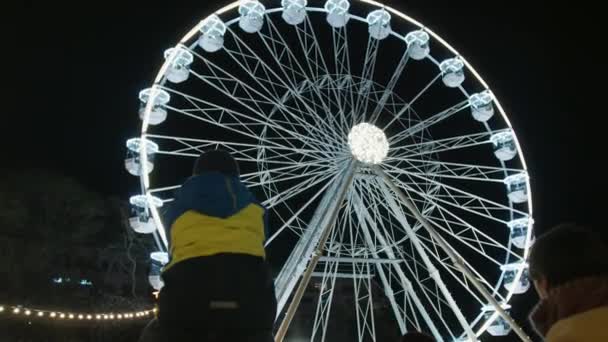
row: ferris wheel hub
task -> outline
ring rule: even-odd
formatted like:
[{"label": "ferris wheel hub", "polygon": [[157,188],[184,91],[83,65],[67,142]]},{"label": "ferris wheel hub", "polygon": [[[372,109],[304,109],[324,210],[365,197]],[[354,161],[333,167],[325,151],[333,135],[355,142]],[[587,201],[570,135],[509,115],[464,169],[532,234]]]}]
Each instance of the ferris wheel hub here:
[{"label": "ferris wheel hub", "polygon": [[384,160],[388,153],[389,144],[385,134],[380,128],[368,123],[361,123],[354,126],[351,130],[348,136],[348,145],[353,156],[359,161],[368,164],[379,164]]}]

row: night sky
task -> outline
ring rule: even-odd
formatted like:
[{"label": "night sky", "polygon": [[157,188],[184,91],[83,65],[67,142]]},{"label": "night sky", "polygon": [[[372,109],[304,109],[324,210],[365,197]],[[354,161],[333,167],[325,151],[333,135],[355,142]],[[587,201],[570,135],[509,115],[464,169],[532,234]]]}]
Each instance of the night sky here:
[{"label": "night sky", "polygon": [[[162,62],[162,52],[174,44],[190,28],[227,1],[177,1],[158,3],[148,1],[100,2],[46,2],[38,4],[23,1],[5,30],[4,69],[10,75],[2,88],[5,95],[2,124],[3,168],[41,167],[56,170],[105,195],[126,198],[138,188],[137,181],[123,169],[124,141],[139,131],[137,93],[143,88],[148,87]],[[607,66],[599,50],[605,29],[598,9],[579,1],[562,4],[555,2],[509,1],[476,3],[469,1],[384,1],[422,22],[452,44],[477,68],[504,106],[520,139],[531,174],[537,233],[563,221],[570,220],[591,224],[604,232],[605,193],[608,189],[605,170],[606,152],[604,76]]]}]

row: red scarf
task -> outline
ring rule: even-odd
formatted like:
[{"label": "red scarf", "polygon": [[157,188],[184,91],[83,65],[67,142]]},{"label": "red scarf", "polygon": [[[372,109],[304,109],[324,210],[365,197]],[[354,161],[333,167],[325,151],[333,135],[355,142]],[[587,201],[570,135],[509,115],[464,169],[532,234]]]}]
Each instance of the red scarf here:
[{"label": "red scarf", "polygon": [[600,307],[608,305],[608,276],[602,276],[579,279],[555,288],[551,290],[547,299],[540,301],[532,311],[529,318],[534,328],[541,336],[545,336],[553,325],[558,321],[580,313],[585,312]]}]

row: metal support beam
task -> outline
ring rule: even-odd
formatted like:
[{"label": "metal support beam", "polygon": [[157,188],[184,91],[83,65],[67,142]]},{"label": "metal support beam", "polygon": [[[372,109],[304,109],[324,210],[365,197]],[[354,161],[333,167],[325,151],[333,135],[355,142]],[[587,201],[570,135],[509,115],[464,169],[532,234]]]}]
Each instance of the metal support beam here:
[{"label": "metal support beam", "polygon": [[321,257],[319,261],[329,262],[338,261],[336,262],[351,263],[360,263],[383,264],[391,264],[404,262],[404,260],[398,259],[393,259],[371,258],[363,258],[341,257]]},{"label": "metal support beam", "polygon": [[[275,285],[277,300],[277,316],[281,313],[302,274],[305,270],[307,264],[320,238],[322,229],[326,220],[329,216],[328,212],[329,208],[332,208],[335,201],[335,195],[344,179],[338,177],[335,183],[328,188],[318,205],[308,227],[292,251],[280,272],[275,281]],[[345,174],[350,166],[347,164],[341,174]]]},{"label": "metal support beam", "polygon": [[[392,265],[396,271],[402,286],[407,294],[412,300],[416,306],[421,311],[420,313],[433,335],[439,342],[444,342],[440,334],[433,321],[424,308],[419,298],[405,274],[398,264]],[[393,290],[381,264],[375,265],[385,290],[385,294],[388,298],[391,305],[402,334],[406,332],[405,317],[402,316],[395,298]],[[374,224],[370,219],[369,215],[364,216],[364,212],[356,211],[359,223],[362,224],[360,228],[374,258],[379,258],[378,252],[375,251],[375,246],[367,223]],[[375,229],[376,237],[390,259],[396,259],[393,249],[387,242],[378,229]],[[353,200],[360,204],[358,207],[362,207],[363,202],[356,192]]]},{"label": "metal support beam", "polygon": [[[367,275],[369,274],[361,274],[355,275],[348,273],[335,273],[335,278],[346,279],[354,279],[352,278],[358,279],[362,279],[373,278],[373,274]],[[321,272],[312,272],[312,277],[323,278],[325,273]]]},{"label": "metal support beam", "polygon": [[337,190],[332,207],[328,209],[327,213],[331,213],[328,220],[323,220],[325,224],[320,232],[320,237],[317,246],[313,253],[308,266],[302,277],[293,299],[289,306],[285,316],[279,328],[275,337],[275,342],[282,342],[285,336],[310,280],[313,272],[323,252],[326,243],[330,235],[332,229],[338,217],[339,210],[345,196],[352,183],[358,163],[352,160],[344,173],[344,176]]},{"label": "metal support beam", "polygon": [[423,247],[416,233],[409,224],[401,208],[390,193],[389,189],[384,182],[378,182],[383,193],[388,205],[392,210],[395,217],[404,228],[408,237],[427,269],[431,278],[432,278],[446,300],[461,326],[470,340],[474,341],[476,340],[476,336],[468,322],[462,313],[458,305],[454,299],[443,281],[439,272],[431,261]]},{"label": "metal support beam", "polygon": [[[324,342],[327,334],[327,328],[330,317],[336,280],[337,276],[336,275],[339,265],[339,261],[331,261],[325,263],[322,275],[321,285],[319,291],[319,298],[315,314],[315,318],[311,337],[311,341],[317,341]],[[332,236],[332,242],[335,242],[337,235],[339,242],[343,237],[343,230],[338,230],[334,229]],[[334,255],[339,256],[341,247],[339,244],[334,248],[330,248],[327,255]],[[313,278],[317,272],[313,272]]]}]

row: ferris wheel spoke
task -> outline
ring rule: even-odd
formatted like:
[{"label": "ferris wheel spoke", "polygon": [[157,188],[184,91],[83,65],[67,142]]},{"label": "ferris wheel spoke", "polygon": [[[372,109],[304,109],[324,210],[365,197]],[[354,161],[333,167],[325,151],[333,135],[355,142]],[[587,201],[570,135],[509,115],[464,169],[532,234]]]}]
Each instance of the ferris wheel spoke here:
[{"label": "ferris wheel spoke", "polygon": [[[181,138],[175,138],[174,141],[187,147],[185,147],[170,151],[166,150],[159,150],[158,153],[161,154],[181,156],[188,156],[197,157],[207,149],[211,148],[216,149],[222,147],[235,156],[235,159],[242,161],[257,162],[255,156],[248,155],[248,153],[253,153],[257,152],[258,147],[243,148],[243,146],[237,147],[230,144],[226,144],[223,142],[215,141],[217,142],[199,143],[194,145]],[[191,153],[196,152],[198,153]]]},{"label": "ferris wheel spoke", "polygon": [[[292,84],[287,84],[269,65],[265,63],[263,59],[258,56],[252,48],[239,37],[234,32],[230,31],[237,42],[240,50],[242,51],[241,45],[251,54],[257,66],[262,66],[267,75],[271,74],[286,88],[291,92],[293,97],[304,105],[307,110],[305,113],[317,120],[325,120],[320,116],[318,115],[316,110],[312,109],[306,102],[301,94],[301,90],[297,91],[298,86],[288,75],[283,68],[283,64],[279,60],[264,38],[265,36],[261,34],[259,35],[270,54],[274,57],[286,80]],[[307,78],[305,80],[309,82],[312,86],[312,90],[317,96],[322,105],[323,111],[327,116],[333,119],[333,117],[323,98],[314,85],[316,81],[320,77],[314,77],[312,80]],[[283,46],[288,46],[279,31],[277,32],[278,38],[281,42]],[[289,62],[294,61],[299,66],[301,71],[303,71],[301,66],[296,58],[289,58]],[[266,17],[270,26],[273,27],[270,17]],[[326,124],[325,128],[331,131],[331,127]],[[292,52],[289,48],[287,52],[291,57]],[[271,28],[271,35],[273,31]],[[276,43],[275,39],[272,41]],[[254,70],[249,71],[253,72]]]},{"label": "ferris wheel spoke", "polygon": [[[316,142],[317,140],[323,141],[329,139],[330,135],[323,131],[317,126],[312,124],[290,112],[285,113],[284,105],[274,102],[266,102],[285,115],[288,115],[295,120],[291,125],[292,129],[294,124],[298,123],[302,126],[306,128],[307,131],[312,137],[305,136],[300,134],[295,131],[291,131],[285,127],[278,126],[270,124],[271,120],[262,114],[259,114],[264,112],[258,101],[253,101],[253,103],[257,108],[253,108],[248,104],[243,101],[252,102],[247,98],[237,97],[235,93],[230,93],[216,87],[220,91],[225,95],[229,96],[235,101],[248,109],[252,112],[262,116],[263,120],[255,119],[258,123],[272,127],[282,131],[286,131],[289,133],[300,137],[304,140]],[[236,112],[232,111],[223,111],[226,113],[233,114],[233,119]],[[195,73],[193,74],[202,79],[202,76]],[[246,92],[252,97],[248,89],[245,89]],[[245,117],[252,120],[255,118],[248,116]],[[239,115],[243,115],[242,113],[238,113]]]},{"label": "ferris wheel spoke", "polygon": [[509,214],[511,213],[511,209],[507,207],[488,207],[483,205],[479,206],[475,206],[470,204],[476,201],[476,198],[471,198],[467,196],[456,196],[449,194],[445,195],[437,194],[429,195],[423,191],[417,190],[407,184],[403,183],[398,180],[392,180],[402,188],[406,188],[408,192],[413,193],[426,199],[433,202],[435,205],[439,205],[443,204],[455,209],[458,209],[478,216],[484,218],[506,225],[507,221],[494,217],[491,212],[497,212],[505,214],[505,212]]},{"label": "ferris wheel spoke", "polygon": [[373,85],[373,80],[379,45],[379,39],[375,39],[369,36],[368,39],[364,63],[362,73],[361,85],[357,91],[357,99],[352,113],[358,118],[360,117],[362,121],[366,121],[365,114],[369,98],[370,91]]},{"label": "ferris wheel spoke", "polygon": [[[316,74],[318,79],[322,75],[328,76],[328,81],[333,83],[333,79],[331,78],[329,69],[322,50],[318,41],[314,26],[310,21],[310,19],[307,15],[303,27],[296,26],[296,31],[303,50],[308,51],[314,51],[314,53],[306,53],[307,63],[312,74]],[[325,110],[328,116],[337,128],[341,128],[344,135],[348,133],[347,128],[346,130],[336,122],[335,115],[331,110]],[[328,94],[331,90],[332,96],[327,95],[328,102],[331,102],[332,97],[338,99],[341,93],[334,87],[328,87]],[[317,88],[313,89],[318,93],[319,98],[323,98],[321,93]],[[326,103],[322,101],[323,107],[327,107]],[[343,112],[339,104],[338,105],[341,114]],[[314,60],[311,60],[310,56],[314,56]]]},{"label": "ferris wheel spoke", "polygon": [[[405,290],[407,294],[415,303],[422,317],[434,336],[440,340],[443,340],[434,322],[429,315],[426,310],[413,287],[411,281],[406,276],[400,267],[395,266],[396,275],[395,277],[398,283],[400,283]],[[398,306],[396,302],[390,281],[391,276],[387,279],[381,264],[376,266],[385,289],[385,293],[391,302],[396,317],[401,327],[402,332],[405,332],[406,328],[403,324],[402,310]],[[366,241],[370,246],[377,246],[372,238],[371,233],[374,223],[367,210],[354,210]],[[359,187],[359,191],[352,191],[352,199],[355,206],[360,207],[363,203],[359,192],[363,190]],[[396,255],[392,248],[387,248],[385,252],[390,259],[397,259]],[[380,244],[384,246],[391,246],[382,236],[377,235]],[[375,247],[373,247],[371,253],[375,258],[379,257]],[[399,253],[399,249],[395,250]]]},{"label": "ferris wheel spoke", "polygon": [[[396,242],[392,239],[390,233],[389,235],[381,220],[374,223],[379,226],[382,230],[375,229],[377,236],[385,236],[381,239],[387,239],[383,243],[387,246],[397,246]],[[438,306],[434,305],[432,300],[428,296],[428,294],[423,291],[423,295],[426,297],[427,301],[432,304],[432,308],[437,316],[442,322],[445,328],[449,331],[450,329],[449,327],[442,318],[443,316],[441,310]],[[402,248],[398,248],[396,251],[400,259],[405,261],[409,259],[411,261],[415,264],[415,268],[416,264],[420,264],[419,258],[407,255]],[[419,270],[411,273],[414,277],[416,283],[419,283],[421,279]],[[422,312],[426,312],[427,305],[418,305],[419,310]],[[385,200],[381,202],[387,202],[386,196],[382,195]],[[369,212],[366,216],[370,217]],[[405,265],[409,268],[408,264]],[[403,223],[402,219],[400,223]],[[402,224],[396,223],[400,225]]]},{"label": "ferris wheel spoke", "polygon": [[[415,257],[404,249],[399,249],[399,252],[409,272],[421,287],[428,302],[434,309],[440,319],[443,320],[446,313],[441,308],[442,303],[446,308],[450,308],[449,302],[439,294],[436,286],[434,290],[429,288],[426,283],[431,281],[431,271]],[[444,258],[439,257],[439,253],[435,243],[422,235],[418,237],[424,242],[422,246],[445,271],[453,278],[464,288],[469,292],[474,299],[482,305],[486,305],[485,304],[471,288],[467,283],[467,279],[463,276],[462,280],[454,271],[459,271],[450,265],[448,256]],[[442,321],[446,329],[453,335],[453,333],[446,322]],[[485,281],[487,286],[489,286],[483,277],[477,273],[477,276],[480,281]],[[415,268],[410,267],[411,262]],[[424,273],[420,271],[424,269]]]},{"label": "ferris wheel spoke", "polygon": [[267,49],[272,56],[276,63],[282,69],[290,83],[295,85],[301,80],[306,79],[307,77],[306,73],[299,63],[299,61],[295,56],[289,45],[284,40],[279,29],[274,24],[270,16],[266,16],[265,21],[267,30],[260,30],[258,34]]},{"label": "ferris wheel spoke", "polygon": [[[304,111],[301,107],[301,105],[298,101],[294,103],[295,107],[292,105],[284,105],[283,107],[296,115],[299,114],[305,115],[308,110],[315,111],[318,109],[318,112],[324,112],[325,109],[321,108],[317,103],[312,102],[308,99],[302,98],[300,102],[306,104],[308,109]],[[322,129],[325,129],[325,135],[324,139],[319,138],[319,134],[316,134],[316,136],[324,145],[328,147],[327,149],[331,151],[336,151],[336,147],[339,145],[338,142],[337,137],[340,134],[336,134],[335,129],[327,129],[326,127],[322,127]],[[305,130],[308,132],[308,129]]]},{"label": "ferris wheel spoke", "polygon": [[295,84],[288,85],[281,77],[277,75],[257,53],[235,33],[232,29],[228,28],[228,32],[230,32],[235,44],[235,50],[225,47],[224,46],[224,51],[245,71],[249,77],[259,84],[262,83],[267,84],[272,90],[266,89],[268,94],[276,99],[279,95],[295,89]]},{"label": "ferris wheel spoke", "polygon": [[[184,115],[218,127],[247,137],[266,142],[270,146],[283,146],[278,143],[262,137],[257,133],[251,130],[252,123],[257,124],[277,132],[285,133],[294,138],[298,138],[303,144],[318,151],[323,151],[323,149],[318,147],[318,141],[312,137],[302,135],[296,131],[292,131],[284,127],[275,125],[269,121],[265,122],[261,120],[239,112],[234,111],[221,107],[216,107],[212,104],[206,101],[183,94],[182,94],[186,100],[198,110],[198,112],[188,111],[170,106],[166,106],[168,109]],[[220,112],[232,118],[238,125],[234,127],[222,121],[222,114],[216,118],[210,115],[215,112]],[[241,118],[251,121],[247,123],[241,121]],[[201,105],[210,105],[210,108],[201,107]]]},{"label": "ferris wheel spoke", "polygon": [[371,117],[369,121],[372,122],[376,122],[380,114],[383,110],[387,102],[391,96],[395,87],[407,65],[407,63],[409,60],[409,47],[407,47],[394,71],[392,76],[375,108],[372,113]]},{"label": "ferris wheel spoke", "polygon": [[[332,181],[328,181],[322,188],[313,195],[311,197],[307,202],[298,209],[298,211],[293,214],[289,220],[285,221],[283,225],[265,242],[265,246],[267,246],[278,236],[287,228],[291,225],[291,223],[299,217],[321,194],[325,192],[328,187],[332,184]],[[334,178],[338,176],[335,174]]]},{"label": "ferris wheel spoke", "polygon": [[505,176],[509,174],[505,169],[490,171],[486,173],[478,170],[476,171],[480,173],[474,174],[476,168],[473,166],[468,166],[452,168],[447,167],[439,164],[431,164],[432,166],[426,169],[418,165],[414,165],[410,164],[411,166],[407,168],[400,168],[389,173],[397,174],[419,176],[430,175],[434,177],[439,177],[442,179],[453,179],[471,181],[497,183],[503,183]]},{"label": "ferris wheel spoke", "polygon": [[436,180],[428,178],[422,175],[408,174],[411,177],[429,182],[438,186],[443,190],[444,194],[437,194],[432,197],[436,199],[449,199],[452,204],[465,210],[490,219],[503,224],[509,223],[493,216],[501,216],[512,213],[526,217],[526,213],[520,210],[512,208],[511,206],[498,203],[489,199],[443,183]]},{"label": "ferris wheel spoke", "polygon": [[307,180],[300,182],[298,185],[291,187],[290,191],[286,194],[278,194],[264,201],[263,204],[265,207],[270,208],[283,203],[292,198],[300,194],[309,188],[315,186],[320,183],[335,175],[328,173],[321,173]]},{"label": "ferris wheel spoke", "polygon": [[[426,268],[419,260],[419,258],[414,257],[405,252],[403,248],[397,248],[396,251],[397,254],[396,259],[403,261],[405,268],[411,276],[405,276],[409,279],[413,279],[414,283],[420,285],[421,282],[425,280],[429,280],[429,277],[423,278],[421,274],[421,270],[416,267],[420,266],[424,271]],[[435,303],[441,300],[445,303],[445,300],[437,294],[437,289],[431,293],[435,299],[434,301],[429,295],[428,290],[419,286],[422,291],[418,291],[418,293],[422,292],[423,296],[432,309],[432,311],[436,318],[435,322],[440,321],[444,328],[453,336],[450,326],[446,322],[444,313],[440,305]],[[428,317],[429,313],[428,312],[429,305],[423,305],[418,298],[418,301],[413,303],[413,308],[414,306],[420,315]],[[387,236],[387,241],[384,243],[390,246],[397,246],[396,242]],[[415,271],[410,266],[410,262],[414,264]],[[393,273],[389,271],[390,275],[397,278]],[[446,307],[449,311],[450,306],[446,303]],[[387,228],[383,228],[385,233]],[[398,266],[394,265],[393,267],[397,268]],[[414,294],[417,292],[409,292]]]},{"label": "ferris wheel spoke", "polygon": [[314,79],[318,78],[320,75],[329,74],[329,71],[322,52],[319,46],[314,29],[308,17],[307,17],[302,24],[293,26],[295,30],[304,56],[306,60],[310,77]]},{"label": "ferris wheel spoke", "polygon": [[407,173],[409,172],[421,174],[431,174],[434,176],[439,176],[445,178],[450,178],[479,181],[502,182],[507,175],[525,172],[525,170],[521,169],[497,167],[482,165],[436,161],[431,159],[427,160],[420,159],[402,158],[400,161],[408,164],[410,166],[398,166],[398,169],[392,169],[387,172],[396,173]]},{"label": "ferris wheel spoke", "polygon": [[332,41],[334,56],[334,62],[336,74],[336,78],[335,82],[336,86],[339,90],[340,95],[336,97],[339,103],[340,112],[342,120],[343,130],[348,131],[350,127],[355,126],[355,119],[353,115],[351,115],[351,121],[349,122],[347,115],[352,113],[354,106],[354,96],[352,91],[347,91],[348,84],[352,82],[350,56],[348,41],[348,25],[341,27],[332,29]]},{"label": "ferris wheel spoke", "polygon": [[[472,290],[470,285],[468,284],[468,280],[461,274],[459,275],[460,272],[450,264],[450,261],[448,257],[441,257],[437,254],[428,245],[436,245],[427,238],[421,235],[421,239],[428,243],[422,245],[425,249],[442,268],[446,272],[450,275],[450,279],[454,279],[463,288],[467,290],[467,291],[479,304],[484,305],[486,304],[479,296],[476,292]],[[438,300],[445,302],[437,293],[431,290],[426,287],[429,293]],[[425,267],[425,271],[429,272],[428,271]],[[481,277],[480,281],[484,280]]]},{"label": "ferris wheel spoke", "polygon": [[[272,21],[271,17],[267,17],[268,35],[261,32],[259,34],[266,48],[273,58],[283,73],[293,86],[292,87],[296,89],[297,79],[303,80],[299,88],[303,88],[309,84],[312,91],[317,95],[317,99],[322,103],[322,111],[330,118],[334,120],[332,113],[326,103],[330,98],[324,99],[321,92],[314,86],[318,81],[314,77],[311,81],[299,60],[288,46],[280,31],[276,27]],[[291,71],[291,75],[287,75],[287,71]],[[299,99],[306,100],[302,95]],[[299,94],[305,89],[299,89]],[[294,71],[297,65],[298,71]],[[329,77],[328,72],[325,77]]]},{"label": "ferris wheel spoke", "polygon": [[503,263],[490,256],[488,252],[484,247],[484,245],[498,249],[505,253],[511,253],[508,249],[496,242],[491,243],[478,238],[469,238],[464,235],[472,229],[463,229],[456,233],[453,230],[453,225],[444,227],[437,223],[436,218],[447,223],[451,220],[442,220],[443,216],[438,218],[432,215],[426,215],[427,220],[435,225],[446,234],[457,240],[464,246],[480,255],[482,258],[486,259],[499,267],[502,266]]},{"label": "ferris wheel spoke", "polygon": [[[246,69],[249,75],[259,83],[259,80],[264,80],[261,76],[259,70],[263,70],[266,77],[266,82],[272,85],[276,83],[273,81],[269,81],[270,75],[274,76],[277,82],[280,82],[280,86],[284,88],[283,93],[289,91],[294,98],[305,106],[307,111],[303,112],[314,119],[319,120],[323,120],[323,118],[317,114],[317,111],[310,107],[302,97],[301,92],[296,90],[297,86],[295,83],[288,84],[267,64],[264,61],[254,50],[231,30],[229,30],[237,43],[238,53],[230,50],[226,50],[232,58],[236,60],[238,65]],[[325,112],[328,117],[331,117],[329,109],[325,104],[322,97],[319,96],[319,100],[322,102]],[[274,92],[270,92],[275,98],[276,102],[278,99],[278,91],[273,87]],[[239,60],[239,55],[245,56]],[[249,63],[255,63],[252,68]],[[280,70],[283,64],[279,64],[279,68]],[[287,78],[288,82],[293,80]],[[242,50],[247,50],[248,54]],[[314,84],[314,80],[309,81]],[[288,76],[283,72],[286,77]]]},{"label": "ferris wheel spoke", "polygon": [[[253,172],[246,173],[241,175],[242,178],[248,181],[254,178],[260,177],[271,173],[292,174],[296,174],[294,170],[305,167],[303,165],[296,163],[291,164],[286,165],[288,166],[283,166],[279,167],[260,170]],[[327,167],[327,164],[319,163],[311,163],[312,166],[323,167]]]},{"label": "ferris wheel spoke", "polygon": [[[470,280],[466,278],[462,271],[453,265],[447,256],[443,257],[443,258],[438,255],[434,255],[434,258],[437,259],[441,266],[469,292],[472,296],[476,298],[478,302],[486,304],[488,303],[478,297],[479,293],[471,288]],[[468,270],[474,274],[476,280],[482,283],[483,286],[490,291],[494,291],[493,287],[487,279],[482,275],[454,248],[450,246],[450,250],[457,255],[466,266]],[[498,292],[494,293],[494,294],[498,301],[504,301],[505,297]],[[435,245],[438,243],[426,237],[421,237],[430,245]],[[428,249],[428,246],[424,247]]]},{"label": "ferris wheel spoke", "polygon": [[[425,216],[429,221],[441,231],[455,239],[484,258],[490,261],[500,267],[504,262],[504,257],[507,256],[523,262],[523,258],[479,229],[466,222],[459,222],[447,219],[445,209],[440,207],[440,217],[432,215]],[[504,253],[501,257],[503,261],[497,260],[490,255],[487,247]],[[455,226],[460,228],[459,232],[454,232]],[[471,237],[466,237],[465,234],[470,232]],[[445,226],[440,222],[445,223]]]},{"label": "ferris wheel spoke", "polygon": [[402,158],[410,158],[423,155],[434,154],[442,152],[473,147],[482,145],[491,144],[490,137],[497,133],[511,131],[507,129],[501,129],[499,130],[495,130],[469,134],[430,141],[399,146],[392,149],[393,151],[400,152],[394,156],[389,157],[385,160],[389,161],[398,160]]},{"label": "ferris wheel spoke", "polygon": [[402,202],[397,193],[391,191],[385,180],[381,180],[378,184],[387,202],[391,208],[391,212],[396,218],[401,226],[403,226],[415,251],[422,259],[429,273],[444,299],[449,303],[449,307],[459,324],[466,333],[469,338],[476,338],[467,320],[449,291],[443,277],[437,272],[436,266],[430,259],[419,238],[419,234],[414,231],[408,221],[403,207],[398,203]]},{"label": "ferris wheel spoke", "polygon": [[173,185],[164,187],[154,188],[150,188],[146,191],[151,194],[162,192],[173,191],[181,187],[181,184],[177,185]]},{"label": "ferris wheel spoke", "polygon": [[419,98],[423,96],[426,92],[441,76],[440,72],[416,95],[412,98],[413,99],[406,104],[389,122],[389,123],[384,126],[383,131],[385,131],[396,121],[400,119],[403,114],[409,111],[412,106]]},{"label": "ferris wheel spoke", "polygon": [[[506,255],[517,260],[523,260],[521,256],[515,253],[503,244],[495,240],[483,231],[443,206],[435,199],[430,196],[422,195],[428,199],[439,213],[437,214],[424,214],[425,217],[442,231],[456,239],[469,248],[499,266],[501,266],[502,262],[491,257],[488,252],[484,247],[490,247],[501,251]],[[415,190],[409,186],[405,186],[405,190],[413,193],[422,194],[421,192]],[[465,238],[464,233],[470,233],[473,237]],[[444,222],[445,226],[439,224],[437,220]],[[454,228],[461,229],[455,233]],[[445,218],[447,214],[451,219]]]},{"label": "ferris wheel spoke", "polygon": [[[188,147],[175,150],[165,150],[161,149],[155,153],[162,155],[167,155],[197,158],[201,155],[200,154],[205,152],[204,150],[212,147],[215,149],[222,147],[232,153],[238,161],[257,163],[259,160],[254,154],[258,151],[259,147],[246,148],[248,149],[235,147],[229,144],[224,145],[220,143],[213,143],[194,145],[188,143],[177,137],[174,141]],[[289,155],[294,153],[286,153],[284,158],[289,160],[283,160],[276,158],[268,158],[264,161],[270,164],[287,165],[296,165],[296,167],[302,167],[301,165],[297,165],[298,162],[288,159]]]},{"label": "ferris wheel spoke", "polygon": [[292,180],[306,177],[310,177],[311,175],[322,174],[329,171],[330,170],[319,170],[314,173],[312,172],[300,173],[288,176],[289,177],[275,178],[268,177],[268,178],[269,179],[256,182],[252,182],[248,183],[248,186],[253,187],[263,186],[271,184],[275,184],[288,181],[292,181]]},{"label": "ferris wheel spoke", "polygon": [[[229,146],[234,149],[243,148],[251,149],[255,148],[256,149],[260,148],[260,145],[254,144],[245,143],[233,141],[223,141],[211,139],[202,139],[186,137],[169,136],[165,135],[157,134],[147,134],[147,137],[156,140],[156,139],[165,140],[182,141],[198,143],[203,146],[210,145],[214,145]],[[287,151],[290,153],[310,153],[312,156],[314,153],[318,153],[322,152],[318,150],[302,149],[295,149],[294,147],[282,146],[263,146],[263,148],[281,151],[276,153],[286,153],[282,151]]]},{"label": "ferris wheel spoke", "polygon": [[441,122],[467,108],[470,106],[469,100],[467,99],[456,104],[435,114],[408,128],[400,132],[396,135],[391,138],[389,142],[395,145],[403,140],[408,138],[436,124]]},{"label": "ferris wheel spoke", "polygon": [[[283,108],[284,107],[279,98],[270,98],[253,87],[247,84],[229,72],[218,66],[192,50],[189,50],[192,54],[202,60],[212,75],[203,75],[191,70],[191,74],[222,93],[226,96],[255,113],[262,113],[267,112],[262,105],[270,105],[279,110],[284,114],[301,123],[307,125],[311,132],[316,132],[321,140],[327,139],[328,135],[316,125],[312,125],[305,120]],[[307,112],[314,119],[321,119],[320,124],[325,123],[315,112]],[[247,97],[239,96],[238,93],[245,93]],[[325,124],[325,128],[331,130],[331,128]],[[210,81],[216,79],[217,83]],[[219,72],[222,76],[217,76]],[[257,108],[251,108],[252,105]],[[262,102],[259,98],[263,99]]]}]

